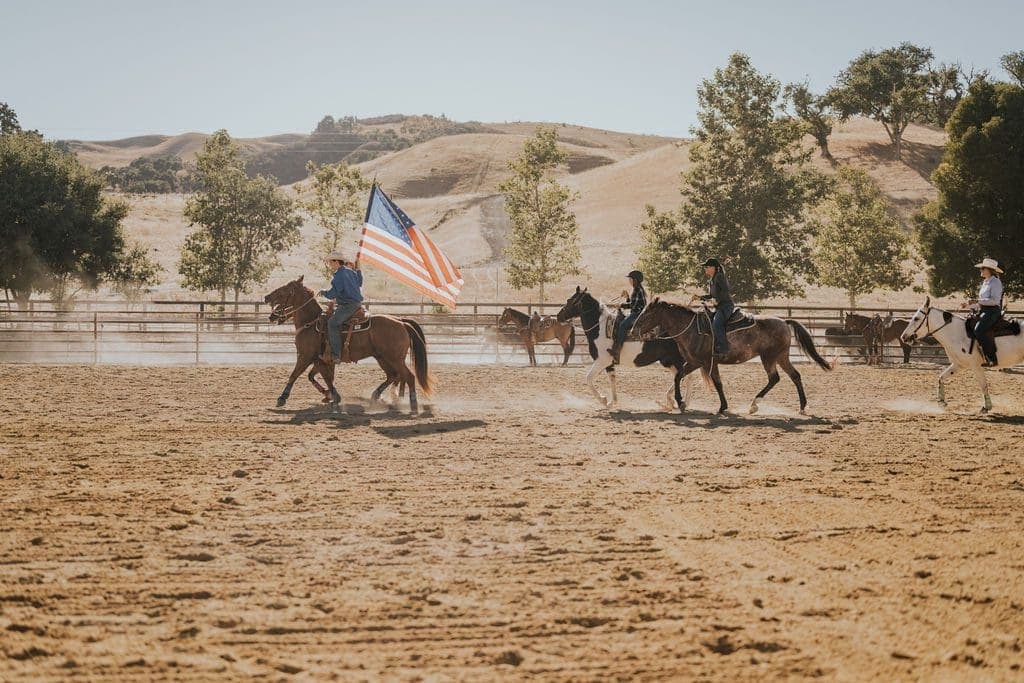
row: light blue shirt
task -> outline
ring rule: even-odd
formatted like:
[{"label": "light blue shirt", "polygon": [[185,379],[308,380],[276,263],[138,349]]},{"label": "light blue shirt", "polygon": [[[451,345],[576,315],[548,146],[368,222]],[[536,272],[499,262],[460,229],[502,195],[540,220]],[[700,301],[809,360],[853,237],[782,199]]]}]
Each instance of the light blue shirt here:
[{"label": "light blue shirt", "polygon": [[997,306],[1001,304],[1003,289],[1000,279],[995,274],[984,280],[981,286],[978,297],[978,304],[982,306]]}]

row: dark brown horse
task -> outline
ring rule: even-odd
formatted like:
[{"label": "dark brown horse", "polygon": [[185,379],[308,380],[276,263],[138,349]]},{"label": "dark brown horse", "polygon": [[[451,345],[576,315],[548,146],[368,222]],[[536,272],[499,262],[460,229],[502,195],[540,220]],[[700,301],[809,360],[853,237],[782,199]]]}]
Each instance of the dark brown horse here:
[{"label": "dark brown horse", "polygon": [[872,364],[874,358],[881,359],[881,346],[892,341],[896,341],[900,344],[903,354],[903,363],[909,363],[912,347],[901,338],[908,325],[908,320],[898,319],[893,319],[891,314],[884,320],[878,315],[871,317],[848,312],[843,319],[844,331],[848,334],[860,334],[865,336],[866,348],[862,349],[862,354],[868,358],[868,364]]},{"label": "dark brown horse", "polygon": [[498,321],[499,330],[507,328],[520,338],[527,350],[531,367],[537,365],[534,348],[535,344],[557,339],[563,348],[564,357],[562,366],[566,365],[575,347],[575,328],[572,322],[563,323],[558,321],[554,316],[538,316],[532,317],[515,309],[508,307],[503,312]]},{"label": "dark brown horse", "polygon": [[682,372],[677,373],[677,383],[688,373],[698,369],[711,378],[720,399],[719,415],[727,410],[727,405],[718,368],[719,364],[740,364],[759,355],[768,376],[768,383],[751,402],[749,413],[757,413],[757,401],[765,396],[779,381],[778,367],[782,368],[793,381],[798,391],[801,414],[806,410],[807,401],[800,374],[789,360],[791,340],[794,333],[802,350],[827,372],[834,368],[817,352],[810,332],[796,320],[764,316],[755,316],[755,325],[729,333],[730,350],[723,360],[715,360],[712,355],[712,335],[703,333],[697,317],[706,315],[705,311],[694,311],[688,307],[663,301],[655,298],[637,319],[633,329],[643,338],[658,333],[658,338],[674,340],[686,364]]},{"label": "dark brown horse", "polygon": [[[352,333],[349,354],[352,362],[372,356],[386,373],[386,380],[373,391],[372,400],[377,401],[385,389],[393,385],[403,396],[405,388],[409,389],[410,406],[414,414],[418,409],[416,387],[417,380],[425,395],[430,395],[431,386],[425,338],[419,324],[412,320],[385,315],[370,315],[370,328]],[[295,326],[296,363],[287,383],[277,402],[278,407],[285,405],[294,383],[300,374],[312,365],[307,379],[323,394],[325,402],[339,403],[341,398],[333,383],[335,368],[320,358],[326,338],[326,319],[321,319],[322,310],[313,291],[301,284],[304,278],[300,277],[276,289],[265,297],[265,302],[272,306],[270,320],[280,325],[292,319]],[[415,374],[407,367],[406,358],[411,348],[414,361]],[[328,387],[322,387],[314,378],[320,373]]]}]

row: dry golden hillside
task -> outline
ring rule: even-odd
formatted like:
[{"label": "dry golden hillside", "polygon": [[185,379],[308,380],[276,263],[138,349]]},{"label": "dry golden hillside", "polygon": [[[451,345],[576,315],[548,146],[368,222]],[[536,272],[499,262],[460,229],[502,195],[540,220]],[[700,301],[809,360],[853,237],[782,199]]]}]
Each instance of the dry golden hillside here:
[{"label": "dry golden hillside", "polygon": [[[504,283],[500,256],[509,227],[496,186],[507,176],[507,165],[538,123],[485,124],[491,132],[440,137],[359,165],[366,175],[377,178],[419,225],[426,227],[459,265],[467,281],[462,300],[535,300],[536,292],[511,292]],[[622,289],[624,273],[633,268],[646,203],[664,211],[679,204],[680,173],[688,166],[688,141],[555,125],[572,161],[562,173],[563,181],[581,194],[575,208],[580,229],[583,273],[548,288],[551,300],[563,299],[562,291],[582,282],[610,298]],[[903,219],[936,194],[928,179],[941,154],[945,133],[913,125],[905,135],[905,161],[894,162],[888,139],[880,125],[863,119],[838,125],[830,143],[836,160],[866,169],[891,200],[895,211]],[[133,207],[127,222],[128,232],[152,246],[167,271],[158,291],[160,296],[191,297],[177,286],[176,255],[188,228],[181,215],[185,198],[179,194],[129,199]],[[271,285],[302,273],[314,277],[312,245],[318,228],[308,219],[303,227],[303,244],[282,258],[283,268],[272,278]],[[367,293],[371,298],[416,299],[411,291],[374,273],[368,273]],[[920,297],[909,291],[897,294],[883,293],[864,299],[864,305],[911,305]],[[811,287],[806,300],[835,306],[846,302],[840,291]],[[354,231],[347,247],[353,249],[359,237]],[[819,158],[816,163],[828,171],[830,166]],[[175,138],[167,138],[157,145],[169,145]],[[274,144],[268,137],[260,144]]]}]

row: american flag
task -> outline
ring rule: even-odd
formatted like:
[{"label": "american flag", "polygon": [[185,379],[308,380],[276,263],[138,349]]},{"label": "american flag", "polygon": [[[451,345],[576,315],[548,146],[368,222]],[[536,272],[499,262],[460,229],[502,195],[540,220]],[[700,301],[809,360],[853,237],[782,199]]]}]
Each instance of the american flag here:
[{"label": "american flag", "polygon": [[357,258],[373,265],[393,276],[435,301],[455,309],[457,298],[464,282],[458,270],[444,254],[375,183],[372,188]]}]

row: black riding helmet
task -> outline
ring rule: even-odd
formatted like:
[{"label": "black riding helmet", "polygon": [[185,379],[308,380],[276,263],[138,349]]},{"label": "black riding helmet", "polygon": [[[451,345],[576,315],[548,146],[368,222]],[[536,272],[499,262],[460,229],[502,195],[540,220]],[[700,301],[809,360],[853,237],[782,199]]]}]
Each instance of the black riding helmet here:
[{"label": "black riding helmet", "polygon": [[643,280],[643,273],[637,270],[633,270],[628,273],[626,277],[628,278],[632,278],[636,283],[638,285],[642,284]]},{"label": "black riding helmet", "polygon": [[711,257],[713,258],[708,258],[705,262],[700,265],[703,267],[712,266],[720,270],[722,267],[720,262],[717,258]]}]

